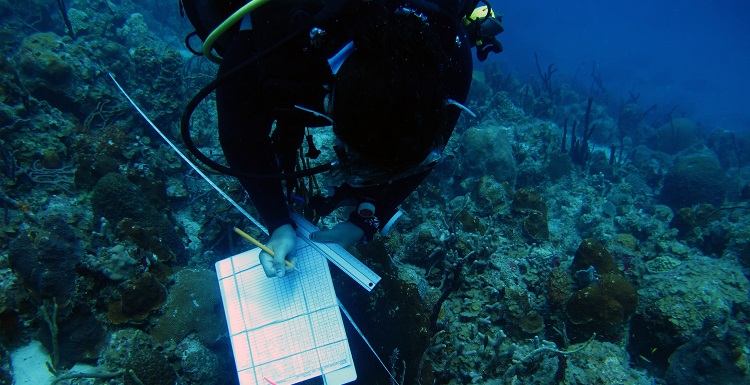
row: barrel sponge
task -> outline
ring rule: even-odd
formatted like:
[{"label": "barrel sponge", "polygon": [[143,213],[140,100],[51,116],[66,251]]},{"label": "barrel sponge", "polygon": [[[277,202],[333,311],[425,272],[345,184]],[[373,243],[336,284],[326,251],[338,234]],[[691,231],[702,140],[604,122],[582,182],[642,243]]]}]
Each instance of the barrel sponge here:
[{"label": "barrel sponge", "polygon": [[606,248],[597,240],[593,238],[588,238],[583,240],[576,252],[571,267],[574,272],[587,269],[593,265],[596,274],[602,275],[619,272],[619,270],[613,258]]},{"label": "barrel sponge", "polygon": [[604,275],[599,281],[576,292],[567,301],[567,313],[572,322],[576,324],[589,324],[596,329],[603,327],[605,330],[612,326],[616,326],[625,322],[635,312],[638,300],[636,289],[628,280],[616,273]]},{"label": "barrel sponge", "polygon": [[[185,252],[184,244],[170,221],[160,214],[156,207],[144,196],[143,192],[124,175],[117,173],[109,173],[100,179],[94,188],[91,200],[95,217],[105,217],[110,223],[119,224],[124,218],[129,218],[132,222],[131,228],[136,226],[141,239],[149,239],[149,233],[176,256],[180,256]],[[143,244],[138,246],[148,247],[152,252],[157,253],[158,245]],[[129,229],[129,234],[136,230]]]},{"label": "barrel sponge", "polygon": [[719,206],[723,203],[726,191],[725,175],[715,154],[704,152],[680,157],[675,160],[664,181],[664,186],[659,198],[668,206],[675,210],[701,203],[708,203]]}]

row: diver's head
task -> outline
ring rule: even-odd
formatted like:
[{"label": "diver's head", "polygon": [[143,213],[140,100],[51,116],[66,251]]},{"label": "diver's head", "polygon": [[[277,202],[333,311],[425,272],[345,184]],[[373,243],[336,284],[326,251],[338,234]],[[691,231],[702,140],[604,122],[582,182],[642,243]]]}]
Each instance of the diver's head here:
[{"label": "diver's head", "polygon": [[354,37],[354,50],[338,71],[333,91],[332,111],[334,132],[342,144],[339,159],[345,173],[371,172],[396,176],[421,165],[443,149],[453,127],[446,128],[446,92],[444,82],[449,60],[435,31],[429,28],[429,21],[422,14],[401,8],[395,11],[375,6],[368,21]]}]

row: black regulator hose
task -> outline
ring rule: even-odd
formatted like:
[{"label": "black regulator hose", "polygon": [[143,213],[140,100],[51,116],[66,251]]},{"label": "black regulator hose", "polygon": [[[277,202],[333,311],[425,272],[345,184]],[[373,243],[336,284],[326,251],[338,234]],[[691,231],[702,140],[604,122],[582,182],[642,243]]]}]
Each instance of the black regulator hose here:
[{"label": "black regulator hose", "polygon": [[266,55],[289,42],[295,38],[301,33],[312,28],[314,23],[300,29],[290,34],[275,44],[257,54],[231,70],[222,76],[213,80],[205,86],[189,101],[182,114],[180,124],[182,140],[191,154],[204,164],[209,167],[220,173],[236,177],[242,177],[285,180],[304,177],[328,171],[334,168],[336,163],[334,162],[311,168],[306,170],[288,173],[261,174],[244,172],[236,170],[218,163],[208,157],[199,150],[192,140],[190,132],[190,120],[193,113],[197,107],[207,96],[213,92],[222,84],[233,77],[246,68]]}]

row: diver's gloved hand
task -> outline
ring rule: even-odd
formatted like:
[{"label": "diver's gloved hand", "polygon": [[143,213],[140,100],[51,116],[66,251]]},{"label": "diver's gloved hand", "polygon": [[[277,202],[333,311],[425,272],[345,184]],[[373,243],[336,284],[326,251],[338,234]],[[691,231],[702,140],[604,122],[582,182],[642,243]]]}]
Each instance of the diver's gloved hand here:
[{"label": "diver's gloved hand", "polygon": [[263,251],[259,255],[260,262],[267,277],[282,277],[287,273],[295,269],[285,264],[285,259],[289,261],[292,265],[296,266],[297,261],[297,257],[293,255],[296,244],[296,234],[294,228],[289,223],[274,230],[266,246],[274,252],[274,257]]},{"label": "diver's gloved hand", "polygon": [[324,230],[316,232],[310,234],[310,238],[314,241],[319,242],[336,242],[341,246],[346,248],[355,244],[363,238],[364,232],[361,228],[350,222],[346,221],[347,222],[341,222],[336,225],[330,230]]}]

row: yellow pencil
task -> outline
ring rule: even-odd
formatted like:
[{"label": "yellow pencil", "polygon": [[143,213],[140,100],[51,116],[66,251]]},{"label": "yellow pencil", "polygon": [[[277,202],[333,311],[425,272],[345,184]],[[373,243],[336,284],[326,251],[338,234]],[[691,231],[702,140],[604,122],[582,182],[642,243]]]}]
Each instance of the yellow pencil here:
[{"label": "yellow pencil", "polygon": [[[248,234],[234,226],[234,231],[241,236],[253,244],[257,246],[270,255],[274,257],[274,252],[270,249]],[[296,267],[292,263],[285,259],[285,264],[291,268],[296,270]]]}]

